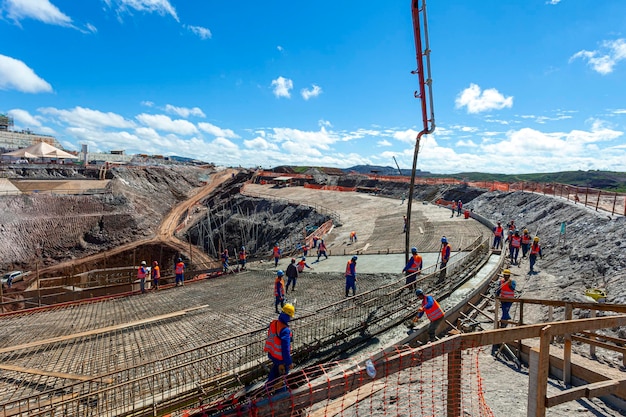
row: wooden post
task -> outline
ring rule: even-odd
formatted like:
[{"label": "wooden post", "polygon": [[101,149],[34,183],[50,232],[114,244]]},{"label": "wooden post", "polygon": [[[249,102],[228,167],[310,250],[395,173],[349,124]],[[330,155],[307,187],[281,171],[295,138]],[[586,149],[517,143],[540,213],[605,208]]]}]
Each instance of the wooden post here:
[{"label": "wooden post", "polygon": [[[590,345],[590,354],[592,358],[595,358],[596,354],[596,349],[595,345],[591,344]],[[591,310],[590,314],[591,318],[595,318],[597,315],[597,311],[595,310]],[[590,331],[590,333],[595,333],[594,331]],[[596,339],[592,337],[590,337],[593,339]]]},{"label": "wooden post", "polygon": [[[571,357],[572,349],[571,351],[572,344],[571,333],[566,333],[564,336],[564,349],[563,372],[563,381],[566,386],[571,386]],[[570,303],[566,303],[565,308],[565,320],[568,321],[572,320],[572,306]]]},{"label": "wooden post", "polygon": [[447,417],[458,417],[462,416],[461,397],[462,358],[460,349],[449,353],[447,363],[448,370],[447,374],[448,378],[447,397]]},{"label": "wooden post", "polygon": [[501,307],[500,304],[501,304],[500,301],[499,297],[495,297],[494,319],[494,329],[498,329],[499,327],[499,311]]},{"label": "wooden post", "polygon": [[601,192],[602,191],[598,190],[598,194],[597,199],[595,210],[598,211],[599,204],[601,196]]},{"label": "wooden post", "polygon": [[617,195],[618,197],[617,191],[614,196],[613,208],[612,209],[612,214],[615,214],[615,210],[617,199]]},{"label": "wooden post", "polygon": [[36,263],[36,274],[37,290],[38,302],[38,306],[41,307],[41,297],[39,273],[38,264],[38,260]]},{"label": "wooden post", "polygon": [[531,349],[530,356],[529,377],[529,388],[527,416],[541,417],[545,417],[546,409],[546,405],[547,385],[549,373],[549,351],[551,335],[550,330],[551,326],[545,326],[541,331],[539,351],[537,353],[536,348]]},{"label": "wooden post", "polygon": [[587,206],[588,198],[589,187],[586,187],[585,192],[585,198],[584,205]]}]

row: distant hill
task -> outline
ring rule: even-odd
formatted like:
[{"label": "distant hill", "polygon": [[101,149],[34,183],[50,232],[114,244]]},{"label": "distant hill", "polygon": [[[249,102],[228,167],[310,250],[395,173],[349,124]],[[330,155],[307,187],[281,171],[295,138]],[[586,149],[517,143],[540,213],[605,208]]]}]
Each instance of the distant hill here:
[{"label": "distant hill", "polygon": [[[618,192],[626,192],[626,172],[596,171],[568,171],[549,173],[517,174],[497,174],[474,172],[465,172],[453,174],[433,174],[427,171],[418,171],[416,175],[422,177],[447,178],[454,178],[467,181],[486,181],[519,182],[523,181],[543,183],[559,183]],[[320,172],[324,172],[329,175],[339,175],[340,171],[347,173],[371,174],[375,173],[379,175],[392,176],[399,175],[398,169],[390,166],[364,165],[358,165],[340,170],[317,167]],[[294,173],[303,173],[313,167],[305,166],[298,166],[286,167],[276,167],[275,172]],[[402,176],[410,176],[412,172],[408,169],[401,169]]]}]

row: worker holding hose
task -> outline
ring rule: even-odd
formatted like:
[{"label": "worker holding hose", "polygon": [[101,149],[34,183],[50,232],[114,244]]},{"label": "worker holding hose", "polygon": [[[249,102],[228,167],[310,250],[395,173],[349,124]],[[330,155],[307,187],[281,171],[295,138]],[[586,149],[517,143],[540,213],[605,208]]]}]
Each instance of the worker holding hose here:
[{"label": "worker holding hose", "polygon": [[423,289],[418,289],[414,291],[419,300],[421,300],[421,305],[418,309],[418,316],[412,321],[417,322],[425,313],[430,321],[430,324],[428,328],[429,342],[433,342],[436,341],[436,332],[438,327],[444,320],[444,312],[438,302],[433,296],[424,294]]}]

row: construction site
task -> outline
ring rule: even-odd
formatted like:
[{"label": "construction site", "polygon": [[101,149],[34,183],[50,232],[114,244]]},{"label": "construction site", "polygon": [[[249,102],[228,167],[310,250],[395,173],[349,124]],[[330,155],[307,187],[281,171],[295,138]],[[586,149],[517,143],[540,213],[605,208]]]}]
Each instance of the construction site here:
[{"label": "construction site", "polygon": [[[409,231],[411,244],[419,249],[425,264],[417,285],[437,298],[446,312],[446,326],[439,329],[439,342],[425,345],[426,318],[412,325],[419,303],[401,271],[405,263],[406,178],[385,179],[364,175],[329,175],[314,169],[303,179],[294,174],[285,186],[284,173],[182,166],[174,167],[118,167],[110,170],[100,192],[94,194],[95,184],[84,193],[46,192],[43,177],[37,193],[25,188],[21,194],[2,197],[2,271],[20,269],[26,273],[9,288],[2,286],[0,412],[6,416],[83,415],[380,415],[560,415],[583,411],[596,415],[622,415],[624,402],[624,263],[619,242],[624,240],[624,218],[564,196],[525,191],[500,192],[467,184],[425,181],[416,185]],[[299,276],[296,290],[287,293],[287,300],[295,305],[293,357],[295,365],[287,380],[290,391],[276,394],[263,385],[270,363],[263,351],[268,323],[275,318],[272,286],[277,271],[303,255],[302,245],[312,246],[313,235],[326,240],[328,259],[310,249],[306,260],[311,267]],[[513,266],[507,252],[491,250],[494,223],[512,221],[540,236],[544,254],[531,275],[526,260]],[[508,328],[502,330],[494,288],[503,268],[510,268],[519,286]],[[160,262],[162,274],[160,289],[140,294],[136,270],[142,260]],[[226,248],[233,254],[243,245],[249,253],[246,271],[232,265],[224,272],[218,256]],[[356,296],[344,297],[346,261],[358,255]],[[443,280],[438,269],[440,238],[446,235],[454,251]],[[184,287],[174,287],[173,265],[180,256],[186,264]],[[452,213],[448,202],[464,200],[464,213]],[[275,267],[271,249],[277,242],[284,252]],[[604,291],[601,304],[588,295],[592,287]],[[69,174],[49,170],[35,174],[50,179]],[[373,377],[365,367],[368,358],[376,369]],[[87,173],[75,173],[76,181],[86,181]],[[9,179],[19,190],[21,178]],[[567,234],[562,235],[561,223],[567,223]],[[517,412],[509,409],[514,398]]]}]

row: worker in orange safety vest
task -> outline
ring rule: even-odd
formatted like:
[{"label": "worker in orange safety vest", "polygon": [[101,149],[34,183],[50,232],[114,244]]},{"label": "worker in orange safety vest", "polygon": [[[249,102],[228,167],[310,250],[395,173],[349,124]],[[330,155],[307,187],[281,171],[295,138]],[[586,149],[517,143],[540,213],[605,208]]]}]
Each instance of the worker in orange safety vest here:
[{"label": "worker in orange safety vest", "polygon": [[406,278],[405,285],[407,285],[415,282],[417,278],[421,273],[423,262],[421,255],[418,254],[416,246],[411,249],[412,256],[409,259],[406,265],[402,271],[406,274]]},{"label": "worker in orange safety vest", "polygon": [[[278,318],[270,323],[264,349],[273,365],[270,371],[267,382],[268,384],[284,375],[287,375],[292,366],[291,348],[293,340],[293,334],[288,322],[295,316],[295,307],[289,303],[283,306]],[[285,388],[284,383],[282,389]]]},{"label": "worker in orange safety vest", "polygon": [[185,265],[182,260],[182,258],[178,258],[178,261],[175,266],[175,280],[176,286],[183,286],[184,284],[184,277]]},{"label": "worker in orange safety vest", "polygon": [[421,302],[421,306],[418,309],[418,315],[413,321],[415,322],[425,314],[431,322],[428,328],[429,341],[433,343],[436,339],[436,332],[438,327],[444,320],[444,312],[438,302],[433,296],[424,294],[423,290],[418,289],[414,292]]}]

